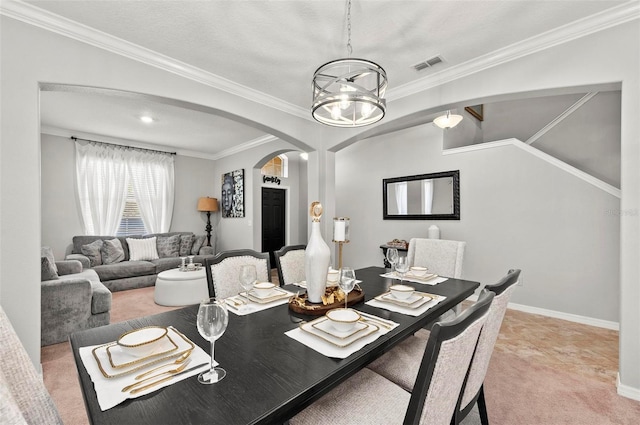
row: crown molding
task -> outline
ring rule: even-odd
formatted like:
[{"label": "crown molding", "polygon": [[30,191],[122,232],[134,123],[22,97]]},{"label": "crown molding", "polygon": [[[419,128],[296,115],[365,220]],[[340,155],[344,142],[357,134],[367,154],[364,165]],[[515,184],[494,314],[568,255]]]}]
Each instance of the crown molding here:
[{"label": "crown molding", "polygon": [[240,153],[246,150],[251,149],[256,147],[279,139],[278,137],[271,135],[266,135],[255,139],[238,146],[224,150],[215,155],[212,159],[219,159],[235,154]]},{"label": "crown molding", "polygon": [[244,86],[222,77],[146,48],[137,45],[95,29],[23,2],[12,0],[1,0],[0,5],[0,14],[96,47],[175,74],[180,76],[271,108],[315,123],[308,110],[254,89]]},{"label": "crown molding", "polygon": [[640,18],[640,2],[634,0],[573,22],[489,53],[422,78],[387,91],[387,101],[394,101],[450,82],[522,57],[616,26]]},{"label": "crown molding", "polygon": [[591,175],[556,158],[515,138],[511,138],[499,141],[480,143],[462,147],[443,150],[442,155],[448,155],[466,153],[480,150],[498,148],[506,146],[514,146],[523,150],[568,173],[620,199],[621,199],[621,190]]}]

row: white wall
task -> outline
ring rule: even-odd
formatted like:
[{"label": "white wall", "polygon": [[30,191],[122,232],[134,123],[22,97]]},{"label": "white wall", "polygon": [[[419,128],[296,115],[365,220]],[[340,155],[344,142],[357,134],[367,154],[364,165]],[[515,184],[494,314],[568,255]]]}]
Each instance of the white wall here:
[{"label": "white wall", "polygon": [[[84,234],[75,189],[76,185],[75,174],[75,154],[74,141],[64,137],[42,134],[41,184],[42,226],[42,244],[52,248],[56,259],[63,259],[66,252],[72,242],[72,236]],[[197,211],[197,199],[202,196],[214,196],[214,162],[210,160],[176,155],[174,164],[175,178],[175,195],[173,215],[170,231],[190,231],[196,234],[205,234],[206,214]],[[212,233],[212,245],[214,236]]]}]

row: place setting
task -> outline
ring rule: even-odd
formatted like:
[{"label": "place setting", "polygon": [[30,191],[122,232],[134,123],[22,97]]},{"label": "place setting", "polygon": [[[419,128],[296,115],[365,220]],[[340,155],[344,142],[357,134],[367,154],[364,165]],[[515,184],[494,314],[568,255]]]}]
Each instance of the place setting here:
[{"label": "place setting", "polygon": [[385,292],[366,302],[366,304],[375,307],[386,309],[391,311],[414,316],[419,316],[445,299],[446,297],[439,295],[418,291],[417,292],[413,286],[402,284],[390,286],[389,291]]},{"label": "place setting", "polygon": [[286,304],[294,294],[270,282],[261,282],[257,281],[257,273],[254,265],[244,265],[240,267],[239,281],[244,292],[240,292],[236,295],[226,298],[226,303],[230,310],[235,314],[241,316],[268,309],[279,305]]},{"label": "place setting", "polygon": [[391,271],[380,275],[382,277],[393,279],[400,279],[401,283],[405,280],[410,282],[423,284],[434,285],[444,282],[449,278],[439,276],[435,273],[430,273],[427,267],[417,266],[409,266],[408,258],[405,256],[399,256],[397,249],[393,248],[389,248],[387,251],[386,256],[387,261],[391,264]]}]

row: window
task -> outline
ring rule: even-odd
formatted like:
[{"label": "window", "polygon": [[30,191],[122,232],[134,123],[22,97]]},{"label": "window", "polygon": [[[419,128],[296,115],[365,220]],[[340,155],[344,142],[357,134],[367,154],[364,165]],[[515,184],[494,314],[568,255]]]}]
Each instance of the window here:
[{"label": "window", "polygon": [[284,155],[279,155],[273,158],[263,166],[261,170],[261,174],[264,175],[288,178],[288,156]]},{"label": "window", "polygon": [[116,235],[117,236],[127,236],[143,234],[147,233],[144,223],[141,216],[137,201],[133,193],[133,187],[131,183],[128,183],[127,192],[124,209]]}]

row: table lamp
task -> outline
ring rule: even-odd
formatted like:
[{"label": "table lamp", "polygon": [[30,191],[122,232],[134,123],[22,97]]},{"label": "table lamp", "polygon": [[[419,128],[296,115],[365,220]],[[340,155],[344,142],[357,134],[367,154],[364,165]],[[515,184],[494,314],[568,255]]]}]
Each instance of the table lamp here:
[{"label": "table lamp", "polygon": [[211,238],[211,232],[212,228],[211,224],[210,219],[211,212],[216,212],[219,210],[217,198],[204,197],[200,197],[198,201],[198,205],[197,207],[198,211],[207,213],[207,224],[205,229],[207,233],[207,246],[211,246],[210,240]]}]

